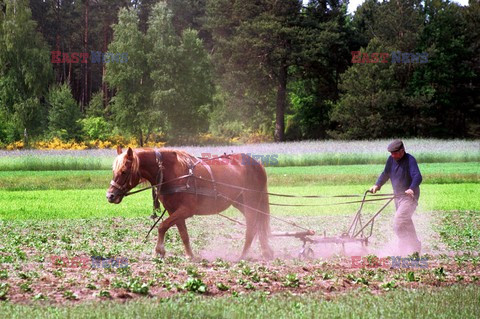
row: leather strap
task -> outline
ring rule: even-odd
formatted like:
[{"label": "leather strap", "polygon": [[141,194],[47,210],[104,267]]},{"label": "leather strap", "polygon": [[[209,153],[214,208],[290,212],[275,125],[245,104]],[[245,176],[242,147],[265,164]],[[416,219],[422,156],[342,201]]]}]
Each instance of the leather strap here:
[{"label": "leather strap", "polygon": [[154,210],[160,208],[159,196],[161,195],[161,185],[163,182],[163,168],[162,164],[163,160],[162,153],[157,150],[154,151],[155,156],[155,160],[158,167],[158,170],[157,175],[155,181],[156,187],[152,188],[152,193]]}]

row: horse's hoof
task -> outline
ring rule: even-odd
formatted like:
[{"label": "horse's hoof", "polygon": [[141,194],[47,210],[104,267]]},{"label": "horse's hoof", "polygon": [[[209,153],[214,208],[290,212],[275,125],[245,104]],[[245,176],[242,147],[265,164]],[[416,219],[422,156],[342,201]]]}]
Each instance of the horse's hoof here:
[{"label": "horse's hoof", "polygon": [[163,259],[165,256],[165,251],[157,250],[155,249],[153,252],[153,258],[158,258]]},{"label": "horse's hoof", "polygon": [[262,254],[264,259],[267,260],[272,260],[274,259],[274,255],[273,251],[270,251]]}]

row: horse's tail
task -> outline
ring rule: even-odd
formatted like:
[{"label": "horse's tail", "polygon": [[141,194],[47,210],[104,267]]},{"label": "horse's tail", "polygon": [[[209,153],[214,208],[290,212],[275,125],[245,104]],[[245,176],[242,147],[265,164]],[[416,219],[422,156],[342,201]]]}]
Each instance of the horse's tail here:
[{"label": "horse's tail", "polygon": [[265,174],[265,181],[264,186],[262,190],[263,193],[259,193],[260,197],[257,214],[257,220],[256,218],[257,226],[257,232],[264,257],[268,259],[273,258],[273,251],[269,245],[269,237],[271,236],[270,219],[270,212],[269,201],[266,178],[266,172]]},{"label": "horse's tail", "polygon": [[[271,235],[270,220],[270,210],[269,203],[268,194],[261,194],[261,196],[259,208],[257,223],[258,226],[259,236],[267,236],[267,238]],[[264,192],[266,193],[267,191],[266,186]]]}]

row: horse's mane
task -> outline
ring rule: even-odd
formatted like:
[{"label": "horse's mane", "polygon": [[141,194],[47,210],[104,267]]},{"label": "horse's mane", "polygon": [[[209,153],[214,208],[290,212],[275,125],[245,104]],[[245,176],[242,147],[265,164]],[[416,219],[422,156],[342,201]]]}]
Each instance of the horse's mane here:
[{"label": "horse's mane", "polygon": [[[120,172],[124,166],[127,160],[127,151],[124,151],[122,154],[118,155],[114,161],[112,166],[114,174],[116,174],[120,173]],[[139,159],[136,153],[132,152],[133,154],[133,158],[131,170],[131,175],[134,176],[138,174],[139,170]]]},{"label": "horse's mane", "polygon": [[[179,164],[185,169],[192,165],[196,162],[196,158],[184,151],[175,149],[162,149],[162,152],[175,153]],[[122,154],[118,155],[114,161],[112,166],[114,174],[120,173],[125,164],[127,160],[126,154],[127,152],[125,150]],[[149,149],[142,149],[140,150],[133,151],[133,159],[131,171],[132,176],[139,174],[139,158],[136,152],[141,151],[139,152],[151,150]]]}]

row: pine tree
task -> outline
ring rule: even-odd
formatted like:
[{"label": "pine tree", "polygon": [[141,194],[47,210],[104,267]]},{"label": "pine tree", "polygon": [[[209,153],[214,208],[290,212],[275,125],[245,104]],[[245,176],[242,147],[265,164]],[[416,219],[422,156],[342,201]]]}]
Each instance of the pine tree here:
[{"label": "pine tree", "polygon": [[18,139],[22,136],[25,128],[32,135],[40,134],[44,128],[43,124],[46,116],[45,107],[40,104],[52,79],[52,72],[50,60],[50,54],[42,35],[36,31],[36,24],[31,18],[31,13],[26,0],[7,0],[5,4],[5,12],[0,12],[0,109],[8,116],[10,121],[14,121],[15,132],[8,133],[14,139]]}]

